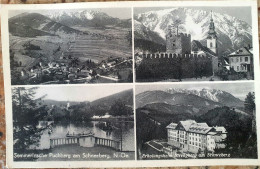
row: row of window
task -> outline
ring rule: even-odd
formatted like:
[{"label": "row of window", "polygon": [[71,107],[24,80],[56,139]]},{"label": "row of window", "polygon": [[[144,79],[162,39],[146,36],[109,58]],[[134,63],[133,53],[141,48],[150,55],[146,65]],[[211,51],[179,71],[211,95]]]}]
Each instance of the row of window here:
[{"label": "row of window", "polygon": [[[236,69],[238,71],[242,70],[240,71],[247,70],[247,67],[242,65],[239,66],[237,66]],[[232,67],[231,65],[231,68],[235,70],[233,65]]]},{"label": "row of window", "polygon": [[244,58],[244,61],[247,62],[248,62],[248,57],[237,57],[235,58],[231,58],[231,62],[240,62],[238,61],[243,62],[243,58]]}]

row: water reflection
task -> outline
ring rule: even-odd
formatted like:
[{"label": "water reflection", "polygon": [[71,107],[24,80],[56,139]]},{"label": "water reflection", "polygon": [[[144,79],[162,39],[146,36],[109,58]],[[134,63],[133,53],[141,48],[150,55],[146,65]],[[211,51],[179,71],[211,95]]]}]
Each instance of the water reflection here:
[{"label": "water reflection", "polygon": [[119,129],[110,130],[106,131],[102,130],[98,127],[98,121],[90,121],[92,122],[82,123],[71,123],[61,122],[53,125],[52,132],[53,133],[47,133],[50,131],[47,129],[45,130],[42,135],[38,146],[37,144],[34,148],[39,149],[48,149],[50,146],[50,142],[48,141],[52,138],[64,138],[68,132],[71,134],[85,133],[89,133],[90,132],[94,133],[96,137],[106,138],[115,140],[119,141],[121,140],[121,136],[122,134],[122,138],[123,146],[122,144],[123,151],[133,151],[135,150],[134,145],[134,123],[132,122],[126,122],[115,124],[120,127],[119,128]]}]

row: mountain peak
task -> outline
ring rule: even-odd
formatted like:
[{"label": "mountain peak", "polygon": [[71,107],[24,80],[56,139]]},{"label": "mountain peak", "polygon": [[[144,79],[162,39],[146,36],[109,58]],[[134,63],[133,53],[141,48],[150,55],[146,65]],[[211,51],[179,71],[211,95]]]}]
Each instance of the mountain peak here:
[{"label": "mountain peak", "polygon": [[221,90],[208,88],[196,89],[185,89],[174,88],[170,88],[165,90],[165,92],[172,94],[179,93],[183,93],[196,95],[203,98],[216,102],[221,103],[228,106],[233,107],[233,106],[235,107],[243,105],[243,101],[242,101],[231,94],[227,92]]},{"label": "mountain peak", "polygon": [[[161,38],[166,39],[166,35],[168,31],[168,25],[174,25],[175,20],[181,20],[181,24],[179,26],[179,31],[185,33],[191,34],[191,39],[200,41],[204,42],[207,36],[208,28],[210,21],[210,12],[201,9],[187,8],[171,8],[169,9],[164,9],[155,11],[151,11],[140,13],[135,16],[135,20],[139,21],[141,23],[148,29],[159,34]],[[219,44],[219,53],[228,53],[239,48],[244,46],[244,44],[248,44],[252,43],[252,29],[250,25],[244,21],[230,15],[221,13],[213,12],[213,19],[215,26]]]}]

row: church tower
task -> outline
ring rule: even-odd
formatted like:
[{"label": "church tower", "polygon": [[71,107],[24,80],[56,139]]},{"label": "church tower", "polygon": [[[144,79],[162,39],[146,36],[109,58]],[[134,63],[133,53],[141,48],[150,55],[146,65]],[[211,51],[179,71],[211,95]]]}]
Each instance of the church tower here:
[{"label": "church tower", "polygon": [[215,30],[215,28],[212,16],[212,10],[211,12],[211,16],[209,28],[207,39],[207,47],[217,55],[218,53],[217,42],[217,38]]}]

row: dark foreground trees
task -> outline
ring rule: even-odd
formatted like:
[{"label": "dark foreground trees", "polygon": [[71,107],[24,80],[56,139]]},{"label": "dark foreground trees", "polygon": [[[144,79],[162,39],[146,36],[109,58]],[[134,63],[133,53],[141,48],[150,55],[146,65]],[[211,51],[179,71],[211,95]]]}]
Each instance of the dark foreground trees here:
[{"label": "dark foreground trees", "polygon": [[47,107],[44,105],[39,104],[39,99],[35,99],[34,97],[36,93],[37,88],[30,88],[18,87],[12,89],[12,97],[13,119],[13,133],[14,149],[23,150],[28,148],[32,145],[38,143],[43,130],[45,129],[41,128],[37,128],[38,122],[44,118],[47,114]]},{"label": "dark foreground trees", "polygon": [[130,115],[134,113],[133,112],[131,108],[127,107],[125,103],[121,100],[116,100],[114,104],[111,106],[110,110],[110,114],[114,116]]}]

